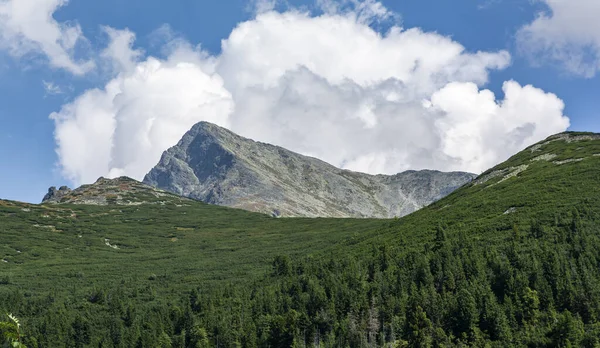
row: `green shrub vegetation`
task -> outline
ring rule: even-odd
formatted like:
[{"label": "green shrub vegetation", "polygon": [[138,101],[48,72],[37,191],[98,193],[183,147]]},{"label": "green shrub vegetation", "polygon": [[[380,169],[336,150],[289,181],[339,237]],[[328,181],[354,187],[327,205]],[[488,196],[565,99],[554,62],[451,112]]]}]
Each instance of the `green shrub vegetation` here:
[{"label": "green shrub vegetation", "polygon": [[[21,319],[19,342],[28,347],[456,347],[600,347],[600,155],[600,140],[588,140],[571,133],[571,141],[556,140],[525,150],[444,199],[405,218],[392,220],[354,219],[282,219],[194,202],[172,202],[126,206],[34,205],[0,200],[0,313],[12,313]],[[8,317],[0,332],[7,345],[14,342],[14,326]]]}]

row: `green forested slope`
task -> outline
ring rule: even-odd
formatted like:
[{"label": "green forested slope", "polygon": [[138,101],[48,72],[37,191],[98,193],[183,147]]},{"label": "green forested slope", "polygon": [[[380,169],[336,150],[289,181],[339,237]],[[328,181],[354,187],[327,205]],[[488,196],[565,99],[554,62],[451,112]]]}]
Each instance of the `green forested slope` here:
[{"label": "green forested slope", "polygon": [[600,340],[600,139],[593,134],[571,133],[560,135],[528,149],[480,176],[476,181],[435,204],[403,219],[391,220],[279,219],[197,203],[94,207],[84,206],[28,206],[8,201],[0,203],[0,255],[6,262],[0,262],[0,309],[20,316],[26,336],[22,340],[28,347],[99,347],[310,346],[516,346],[599,346]]}]

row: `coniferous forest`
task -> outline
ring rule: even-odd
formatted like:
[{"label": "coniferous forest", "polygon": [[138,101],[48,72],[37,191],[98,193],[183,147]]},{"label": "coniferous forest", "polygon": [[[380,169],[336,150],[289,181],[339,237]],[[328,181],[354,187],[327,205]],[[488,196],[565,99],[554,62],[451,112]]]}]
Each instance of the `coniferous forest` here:
[{"label": "coniferous forest", "polygon": [[600,239],[597,230],[587,213],[574,211],[569,218],[561,219],[551,226],[536,223],[528,231],[515,228],[501,245],[491,247],[485,243],[475,242],[459,230],[438,227],[432,239],[423,245],[423,249],[403,252],[401,246],[372,245],[372,249],[363,256],[307,258],[293,261],[286,256],[275,256],[268,274],[260,279],[244,285],[196,286],[178,298],[164,302],[153,294],[153,288],[96,288],[82,301],[65,301],[50,293],[40,298],[28,298],[18,291],[3,297],[0,306],[11,309],[28,318],[23,341],[27,347],[213,347],[302,347],[306,346],[351,347],[391,346],[396,347],[441,347],[460,346],[597,347],[600,343]]}]

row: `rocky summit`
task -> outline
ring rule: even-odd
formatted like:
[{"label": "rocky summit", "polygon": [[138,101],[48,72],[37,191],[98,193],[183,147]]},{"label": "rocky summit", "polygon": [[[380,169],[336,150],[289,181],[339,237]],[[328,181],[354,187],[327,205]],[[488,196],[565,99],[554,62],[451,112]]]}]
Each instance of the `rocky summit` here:
[{"label": "rocky summit", "polygon": [[75,190],[71,190],[64,186],[57,191],[55,187],[51,187],[41,203],[50,204],[71,204],[104,205],[114,204],[121,205],[160,204],[167,202],[174,202],[189,201],[188,199],[168,192],[151,187],[128,177],[121,177],[113,179],[109,179],[101,177],[95,183],[88,185],[83,185]]},{"label": "rocky summit", "polygon": [[177,145],[164,152],[159,163],[144,177],[144,183],[180,195],[213,204],[221,205],[270,214],[274,216],[335,217],[365,217],[382,218],[399,217],[409,214],[442,198],[475,178],[474,174],[459,172],[446,173],[437,171],[409,171],[393,175],[372,175],[340,169],[320,160],[293,152],[277,146],[258,142],[242,137],[224,128],[205,122],[200,122],[187,132]]},{"label": "rocky summit", "polygon": [[60,202],[61,199],[65,196],[69,194],[72,190],[66,186],[62,186],[57,190],[55,186],[48,188],[48,193],[46,194],[42,200],[42,202]]}]

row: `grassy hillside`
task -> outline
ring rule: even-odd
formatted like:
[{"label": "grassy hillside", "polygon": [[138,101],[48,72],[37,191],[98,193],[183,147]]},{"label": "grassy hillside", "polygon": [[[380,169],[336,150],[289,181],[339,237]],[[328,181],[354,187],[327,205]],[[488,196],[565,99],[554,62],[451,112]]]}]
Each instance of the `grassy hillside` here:
[{"label": "grassy hillside", "polygon": [[600,333],[600,136],[584,133],[568,133],[549,138],[482,174],[477,180],[431,206],[399,220],[281,219],[199,203],[146,198],[147,204],[94,206],[72,205],[30,205],[0,200],[0,308],[21,316],[28,346],[50,347],[91,346],[109,347],[300,346],[315,344],[326,346],[582,346],[597,347]]},{"label": "grassy hillside", "polygon": [[0,291],[25,290],[33,296],[55,288],[60,294],[65,289],[80,297],[95,286],[109,286],[123,283],[128,286],[156,285],[157,291],[169,289],[181,290],[199,283],[222,281],[233,282],[262,274],[273,258],[277,254],[300,255],[313,254],[345,240],[360,237],[363,232],[378,230],[383,222],[376,220],[289,219],[278,219],[255,213],[209,205],[194,201],[166,201],[161,198],[154,198],[158,203],[150,201],[146,204],[126,206],[48,205],[31,205],[0,200],[0,279],[5,279]]}]

